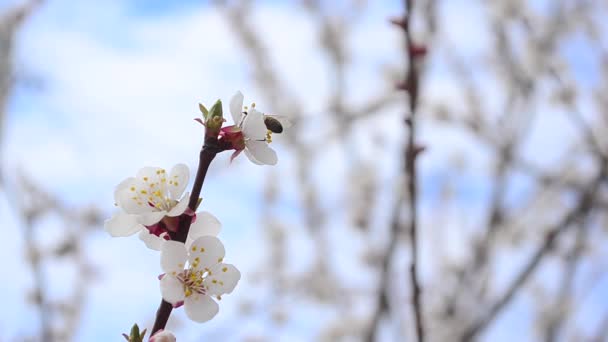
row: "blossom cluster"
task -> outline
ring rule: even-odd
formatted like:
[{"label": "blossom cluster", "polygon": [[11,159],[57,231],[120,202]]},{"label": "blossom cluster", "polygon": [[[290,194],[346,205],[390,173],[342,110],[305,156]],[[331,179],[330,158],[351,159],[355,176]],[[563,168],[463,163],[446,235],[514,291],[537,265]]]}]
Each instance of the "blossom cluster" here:
[{"label": "blossom cluster", "polygon": [[[188,317],[197,322],[205,322],[213,318],[219,311],[217,300],[233,291],[242,276],[233,264],[224,263],[225,249],[218,237],[222,227],[218,218],[206,211],[197,211],[201,198],[192,199],[186,188],[190,181],[190,169],[184,164],[177,164],[168,172],[162,167],[144,167],[133,177],[127,178],[118,184],[114,192],[114,201],[119,210],[105,223],[105,229],[112,237],[127,237],[137,233],[147,247],[160,252],[160,265],[163,273],[159,276],[161,297],[175,308],[183,306]],[[267,115],[257,110],[254,102],[249,107],[243,106],[244,96],[238,91],[230,101],[229,108],[235,124],[223,127],[224,120],[220,100],[209,111],[202,105],[203,120],[197,119],[206,129],[204,150],[207,146],[209,136],[215,147],[214,153],[233,149],[231,161],[243,152],[251,162],[260,165],[276,165],[277,154],[269,145],[272,141],[272,133],[281,133],[290,123],[281,116]],[[170,333],[157,330],[154,340],[171,340],[166,338]],[[201,182],[197,193],[193,187],[192,194],[200,193]]]}]

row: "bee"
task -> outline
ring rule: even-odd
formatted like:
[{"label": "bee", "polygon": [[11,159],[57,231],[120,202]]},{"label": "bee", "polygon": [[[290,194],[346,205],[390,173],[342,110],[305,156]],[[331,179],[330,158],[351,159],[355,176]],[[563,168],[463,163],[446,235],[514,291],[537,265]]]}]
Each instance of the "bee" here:
[{"label": "bee", "polygon": [[285,129],[291,127],[291,122],[285,116],[275,115],[264,115],[264,123],[266,127],[270,132],[278,134],[282,133]]}]

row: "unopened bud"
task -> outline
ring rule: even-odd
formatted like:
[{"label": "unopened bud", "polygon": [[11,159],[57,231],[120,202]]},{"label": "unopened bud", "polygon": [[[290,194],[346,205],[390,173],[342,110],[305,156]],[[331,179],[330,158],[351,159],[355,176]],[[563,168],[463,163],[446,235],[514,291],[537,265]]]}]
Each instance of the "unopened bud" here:
[{"label": "unopened bud", "polygon": [[390,23],[403,29],[406,29],[407,27],[408,21],[407,17],[394,17],[390,19],[389,18]]},{"label": "unopened bud", "polygon": [[158,332],[153,335],[150,339],[150,342],[176,342],[176,338],[172,332],[167,330],[159,330]]},{"label": "unopened bud", "polygon": [[223,115],[222,102],[218,99],[208,112],[206,119],[205,125],[207,129],[207,133],[208,135],[217,137],[224,121]]},{"label": "unopened bud", "polygon": [[395,86],[397,90],[402,90],[408,92],[412,91],[411,90],[410,84],[408,82],[402,81],[400,82],[398,82]]},{"label": "unopened bud", "polygon": [[134,324],[132,328],[129,336],[123,333],[122,336],[129,342],[142,342],[144,341],[144,337],[146,333],[146,329],[140,332],[139,328],[137,324]]},{"label": "unopened bud", "polygon": [[419,45],[413,44],[409,46],[410,54],[415,58],[424,57],[427,53],[427,47],[424,45]]}]

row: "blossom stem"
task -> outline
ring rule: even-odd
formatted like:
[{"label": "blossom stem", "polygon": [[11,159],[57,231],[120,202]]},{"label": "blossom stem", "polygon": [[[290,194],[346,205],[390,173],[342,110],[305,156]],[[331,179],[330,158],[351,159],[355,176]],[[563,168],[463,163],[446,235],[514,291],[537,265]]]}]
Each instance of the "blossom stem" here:
[{"label": "blossom stem", "polygon": [[[196,176],[188,206],[193,212],[196,211],[205,177],[211,163],[217,154],[226,149],[218,139],[217,137],[206,132],[205,141],[199,155],[199,163]],[[154,335],[158,331],[165,328],[173,308],[172,304],[162,299],[158,309],[155,321],[150,336]],[[175,241],[185,242],[192,222],[192,216],[188,215],[181,215],[177,232],[171,234],[171,239]]]}]

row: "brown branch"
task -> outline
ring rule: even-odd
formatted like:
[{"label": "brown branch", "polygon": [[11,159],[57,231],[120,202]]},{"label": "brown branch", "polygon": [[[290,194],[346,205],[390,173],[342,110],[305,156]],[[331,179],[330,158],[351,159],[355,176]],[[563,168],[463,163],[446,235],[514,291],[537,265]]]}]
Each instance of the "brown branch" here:
[{"label": "brown branch", "polygon": [[406,88],[409,93],[409,117],[406,116],[406,122],[409,129],[409,133],[405,151],[405,174],[407,178],[407,189],[409,200],[409,214],[408,231],[411,245],[410,264],[409,268],[412,293],[412,299],[415,322],[416,337],[418,342],[422,342],[425,340],[421,298],[421,291],[417,272],[418,264],[418,214],[417,210],[418,198],[416,161],[421,148],[416,144],[416,123],[415,116],[418,102],[419,86],[419,78],[418,67],[419,57],[416,53],[417,46],[414,45],[409,27],[412,11],[412,0],[405,0],[405,4],[406,12],[403,17],[404,23],[403,29],[407,45],[407,50],[409,65],[406,80]]},{"label": "brown branch", "polygon": [[460,340],[463,341],[471,341],[490,324],[506,306],[534,272],[540,264],[544,257],[553,247],[559,236],[575,223],[575,221],[584,216],[593,209],[594,201],[600,184],[605,180],[606,174],[606,166],[604,162],[598,175],[581,196],[577,206],[571,210],[569,214],[563,217],[561,221],[548,231],[543,242],[515,278],[515,279],[503,294],[482,317],[465,330]]},{"label": "brown branch", "polygon": [[[561,283],[554,306],[549,315],[549,320],[545,330],[544,342],[557,342],[559,335],[567,321],[568,316],[565,311],[565,307],[570,304],[571,299],[574,295],[574,281],[581,263],[585,246],[584,241],[589,232],[589,222],[584,222],[582,226],[576,231],[575,241],[571,249],[564,256],[564,268]],[[590,221],[588,215],[586,221]]]},{"label": "brown branch", "polygon": [[[196,211],[205,177],[211,163],[217,154],[222,150],[218,145],[218,141],[217,137],[206,134],[205,138],[205,142],[199,154],[199,163],[196,176],[188,206],[191,211]],[[158,331],[165,328],[173,308],[171,304],[162,299],[157,311],[156,318],[150,336],[154,335]],[[180,218],[178,231],[171,235],[172,240],[181,242],[185,242],[192,222],[192,216],[183,214]]]},{"label": "brown branch", "polygon": [[[403,174],[406,179],[406,190],[408,200],[409,218],[406,224],[411,245],[410,252],[409,279],[412,292],[412,304],[414,315],[415,335],[417,341],[423,342],[425,338],[421,299],[421,290],[418,275],[418,214],[417,210],[418,194],[416,160],[422,149],[416,142],[416,123],[415,116],[418,104],[419,84],[419,64],[426,53],[426,47],[416,45],[411,38],[410,24],[412,17],[413,1],[405,1],[404,2],[405,11],[402,17],[393,21],[394,24],[402,29],[404,34],[406,53],[408,60],[405,80],[398,86],[409,94],[408,108],[409,112],[404,116],[408,132],[408,136],[404,148],[404,165]],[[394,209],[388,248],[382,261],[381,278],[376,310],[372,317],[372,323],[366,340],[371,342],[375,340],[381,316],[388,308],[388,292],[390,273],[390,262],[397,246],[398,236],[401,229],[399,221],[403,196],[399,195]]]},{"label": "brown branch", "polygon": [[388,301],[388,294],[390,278],[390,271],[391,261],[398,245],[399,237],[399,233],[401,229],[400,216],[403,203],[405,199],[405,191],[399,191],[392,213],[392,221],[388,247],[387,248],[382,260],[381,267],[381,276],[377,301],[377,307],[372,317],[370,328],[367,332],[365,339],[368,342],[373,342],[376,340],[376,336],[381,319],[384,313],[389,310]]}]

